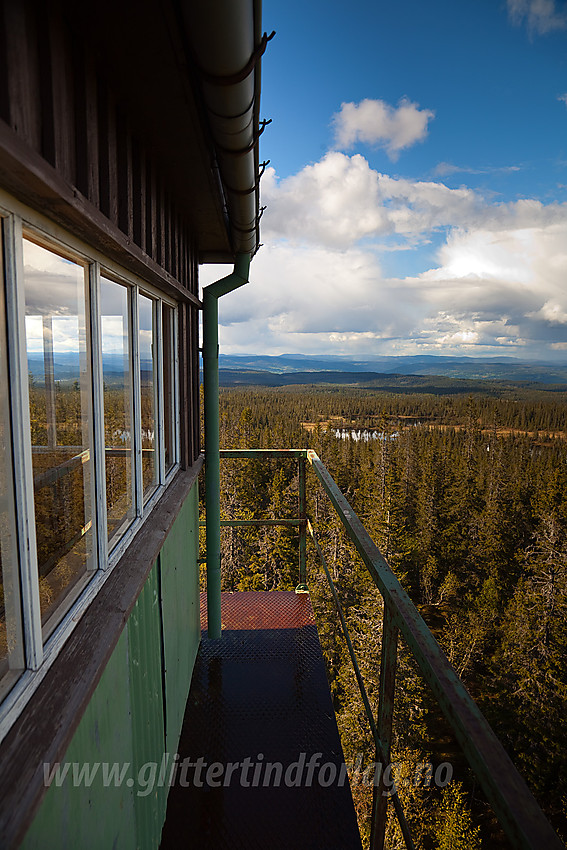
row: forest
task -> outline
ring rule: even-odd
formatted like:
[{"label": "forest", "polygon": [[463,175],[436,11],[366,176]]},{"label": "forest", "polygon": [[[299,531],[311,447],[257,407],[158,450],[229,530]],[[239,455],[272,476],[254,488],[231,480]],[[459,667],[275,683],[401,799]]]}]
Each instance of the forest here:
[{"label": "forest", "polygon": [[[367,528],[563,840],[567,834],[567,501],[567,450],[564,393],[518,392],[514,398],[474,395],[393,394],[349,387],[284,387],[221,390],[221,448],[314,448]],[[418,848],[509,847],[404,644],[399,649],[393,757],[400,794]],[[363,840],[368,836],[372,788],[360,778],[375,758],[363,706],[328,588],[313,547],[308,547],[308,582],[325,657],[329,680]],[[339,592],[372,705],[377,704],[382,601],[312,473],[308,473],[308,511]],[[298,583],[298,548],[295,528],[223,528],[223,589],[293,589]],[[272,519],[298,516],[298,473],[296,461],[223,460],[221,465],[222,519]],[[387,847],[404,846],[393,818],[388,824]],[[452,781],[435,781],[448,763]]]}]

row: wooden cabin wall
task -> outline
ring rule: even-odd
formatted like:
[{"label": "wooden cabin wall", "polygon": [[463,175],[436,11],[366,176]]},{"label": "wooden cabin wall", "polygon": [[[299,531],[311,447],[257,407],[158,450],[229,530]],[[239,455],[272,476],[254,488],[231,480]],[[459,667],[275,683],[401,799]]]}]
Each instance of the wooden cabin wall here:
[{"label": "wooden cabin wall", "polygon": [[[128,242],[136,246],[188,292],[198,296],[198,280],[196,250],[189,225],[175,202],[174,189],[166,183],[155,155],[144,146],[143,140],[133,127],[125,104],[116,98],[96,59],[73,34],[58,3],[39,0],[0,0],[0,117],[26,145],[53,167],[61,177],[127,237]],[[198,411],[199,375],[198,352],[198,311],[196,303],[179,302],[180,374],[182,418],[189,410]],[[190,466],[200,452],[198,416],[194,415],[181,422],[182,467]],[[46,207],[39,210],[49,217],[50,209]]]},{"label": "wooden cabin wall", "polygon": [[107,82],[96,67],[95,60],[74,38],[62,14],[53,10],[52,4],[20,0],[0,0],[2,30],[0,45],[0,117],[35,151],[54,167],[62,177],[95,206],[135,244],[186,288],[196,294],[196,281],[191,257],[193,246],[188,226],[176,205],[171,188],[165,184],[158,163],[132,128],[125,105],[116,101]]}]

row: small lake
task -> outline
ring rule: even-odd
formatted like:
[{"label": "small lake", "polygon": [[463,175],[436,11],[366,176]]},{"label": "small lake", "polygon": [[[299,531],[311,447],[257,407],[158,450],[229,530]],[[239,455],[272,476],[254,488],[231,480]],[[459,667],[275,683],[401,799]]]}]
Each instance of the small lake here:
[{"label": "small lake", "polygon": [[352,429],[344,428],[342,429],[334,429],[334,433],[336,438],[344,440],[350,439],[356,442],[362,441],[365,442],[369,442],[373,440],[381,440],[394,439],[400,436],[398,432],[387,433],[376,430],[364,429]]}]

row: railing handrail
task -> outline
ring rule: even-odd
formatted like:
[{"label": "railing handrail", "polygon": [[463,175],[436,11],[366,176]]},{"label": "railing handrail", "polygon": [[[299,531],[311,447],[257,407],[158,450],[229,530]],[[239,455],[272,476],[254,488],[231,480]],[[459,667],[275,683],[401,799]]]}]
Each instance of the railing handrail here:
[{"label": "railing handrail", "polygon": [[[377,724],[374,718],[367,692],[362,677],[340,600],[333,581],[323,552],[316,538],[312,524],[308,519],[307,524],[308,530],[319,555],[336,607],[361,696],[374,741],[378,759],[384,768],[389,763],[390,759],[383,742],[380,737]],[[406,846],[407,850],[414,850],[414,845],[395,783],[391,791],[391,797]],[[383,780],[383,772],[379,778]],[[380,786],[382,790],[383,781]],[[375,842],[371,841],[371,845]]]},{"label": "railing handrail", "polygon": [[[468,692],[413,603],[315,451],[311,449],[236,449],[220,451],[221,457],[253,459],[263,457],[279,458],[292,457],[309,462],[383,598],[385,614],[404,639],[452,729],[496,816],[513,846],[527,850],[561,850],[564,846],[547,820],[543,812],[482,713]],[[384,672],[384,656],[383,652],[381,679]],[[377,728],[382,739],[379,716]],[[381,704],[379,714],[384,708]]]},{"label": "railing handrail", "polygon": [[[41,446],[32,446],[32,454],[52,454],[64,451],[77,450],[77,454],[63,461],[56,466],[49,468],[43,472],[34,475],[34,491],[55,483],[90,461],[90,448],[84,450],[80,447],[56,446],[51,447]],[[131,447],[113,447],[105,446],[105,457],[127,457],[132,451]],[[155,448],[141,448],[142,455],[155,454]]]}]

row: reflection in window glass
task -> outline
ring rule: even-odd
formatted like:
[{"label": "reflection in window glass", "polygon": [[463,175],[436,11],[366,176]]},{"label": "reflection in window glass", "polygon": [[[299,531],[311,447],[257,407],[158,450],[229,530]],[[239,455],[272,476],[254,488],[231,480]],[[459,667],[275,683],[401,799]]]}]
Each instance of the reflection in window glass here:
[{"label": "reflection in window glass", "polygon": [[129,306],[129,293],[127,288],[103,277],[100,286],[104,418],[107,520],[109,542],[116,541],[134,516],[133,485],[132,397]]},{"label": "reflection in window glass", "polygon": [[141,405],[142,476],[144,496],[148,496],[158,483],[158,468],[156,446],[156,372],[155,349],[155,324],[154,301],[148,297],[140,293],[138,306],[139,318],[139,349],[140,371]]},{"label": "reflection in window glass", "polygon": [[168,305],[162,302],[163,387],[164,405],[164,430],[165,466],[166,473],[171,469],[175,462],[175,401],[174,394],[175,390],[174,381],[174,310]]},{"label": "reflection in window glass", "polygon": [[87,581],[89,571],[94,568],[93,475],[90,428],[92,420],[92,394],[90,370],[87,355],[86,296],[86,268],[26,239],[24,243],[24,275],[26,310],[26,343],[28,362],[30,417],[34,486],[35,518],[42,622],[45,637],[53,630]]},{"label": "reflection in window glass", "polygon": [[[24,666],[24,659],[18,572],[18,561],[14,523],[13,481],[10,451],[11,442],[9,412],[10,408],[6,348],[4,302],[3,295],[0,299],[0,583],[0,697],[8,689]],[[2,245],[0,240],[0,279],[3,280],[2,257]]]}]

